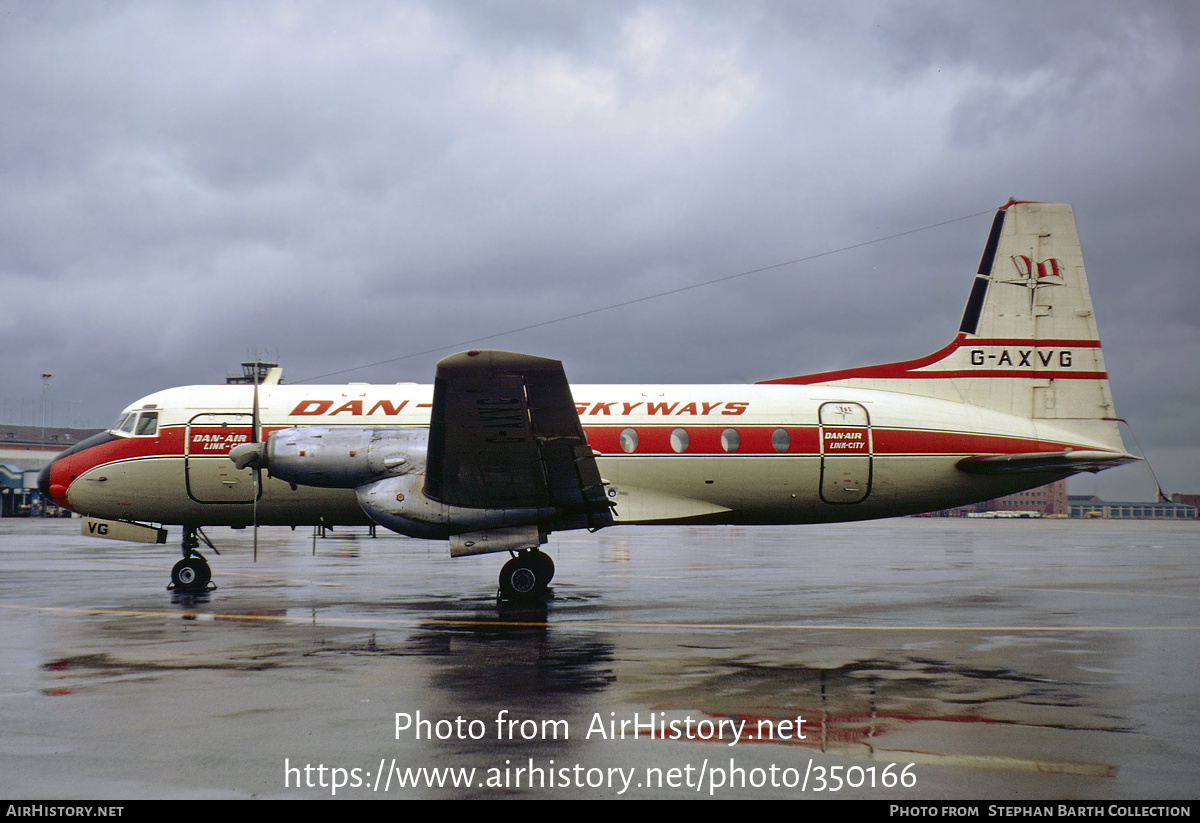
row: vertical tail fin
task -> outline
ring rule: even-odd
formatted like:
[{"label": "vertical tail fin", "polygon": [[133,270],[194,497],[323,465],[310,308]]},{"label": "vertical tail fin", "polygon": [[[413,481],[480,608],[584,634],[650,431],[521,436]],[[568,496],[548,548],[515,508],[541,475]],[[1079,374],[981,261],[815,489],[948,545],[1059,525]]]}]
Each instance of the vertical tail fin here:
[{"label": "vertical tail fin", "polygon": [[1026,418],[1041,419],[1112,449],[1122,450],[1072,210],[1067,204],[1010,201],[997,210],[956,338],[944,348],[921,359],[884,365],[766,381],[770,383],[823,384],[891,391],[954,400]]}]

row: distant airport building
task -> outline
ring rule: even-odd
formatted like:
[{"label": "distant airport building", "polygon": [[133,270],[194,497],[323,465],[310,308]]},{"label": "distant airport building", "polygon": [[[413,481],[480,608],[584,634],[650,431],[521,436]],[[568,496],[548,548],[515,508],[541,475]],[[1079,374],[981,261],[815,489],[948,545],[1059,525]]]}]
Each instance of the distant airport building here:
[{"label": "distant airport building", "polygon": [[1067,481],[1063,479],[1037,488],[961,507],[935,512],[934,516],[958,517],[987,515],[1010,516],[1046,516],[1067,517],[1070,511],[1067,490]]},{"label": "distant airport building", "polygon": [[981,505],[986,507],[983,511],[1002,512],[1036,512],[1044,516],[1065,516],[1069,514],[1069,501],[1066,478],[1047,485],[988,501]]},{"label": "distant airport building", "polygon": [[[36,488],[30,490],[26,474],[16,466],[5,464],[0,464],[0,517],[7,517],[28,514],[34,510],[37,495]],[[36,487],[36,479],[32,483]]]},{"label": "distant airport building", "polygon": [[271,369],[278,368],[278,363],[273,363],[261,361],[242,362],[242,374],[226,375],[226,384],[256,384],[263,385]]},{"label": "distant airport building", "polygon": [[40,470],[51,458],[81,441],[102,431],[98,429],[85,429],[0,424],[0,463],[14,465],[23,470]]},{"label": "distant airport building", "polygon": [[1177,502],[1109,502],[1090,496],[1071,496],[1070,501],[1071,518],[1080,518],[1180,520],[1197,518],[1198,510],[1196,506]]},{"label": "distant airport building", "polygon": [[932,513],[933,516],[961,517],[1032,517],[1049,516],[1079,518],[1132,519],[1194,519],[1198,517],[1200,495],[1173,495],[1173,502],[1110,502],[1091,495],[1067,495],[1066,479],[1040,487],[992,500]]},{"label": "distant airport building", "polygon": [[0,424],[0,516],[23,516],[59,513],[58,507],[51,504],[48,510],[43,509],[43,502],[37,488],[37,474],[54,456],[101,430]]},{"label": "distant airport building", "polygon": [[1172,493],[1170,496],[1171,500],[1176,503],[1180,503],[1200,508],[1200,494],[1190,494]]}]

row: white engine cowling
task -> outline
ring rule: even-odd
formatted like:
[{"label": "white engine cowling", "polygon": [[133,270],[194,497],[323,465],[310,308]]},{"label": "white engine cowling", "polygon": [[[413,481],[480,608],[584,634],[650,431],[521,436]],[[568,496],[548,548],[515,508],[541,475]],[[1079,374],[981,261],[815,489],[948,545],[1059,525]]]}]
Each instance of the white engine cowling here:
[{"label": "white engine cowling", "polygon": [[423,475],[413,474],[382,479],[357,488],[356,493],[361,506],[371,519],[391,530],[414,537],[444,539],[457,534],[536,524],[541,521],[552,519],[557,513],[556,508],[470,508],[445,504],[427,497],[423,492]]},{"label": "white engine cowling", "polygon": [[331,488],[355,488],[383,478],[424,472],[429,430],[422,428],[315,427],[289,428],[272,433],[267,441],[265,467],[272,477],[303,485]]}]

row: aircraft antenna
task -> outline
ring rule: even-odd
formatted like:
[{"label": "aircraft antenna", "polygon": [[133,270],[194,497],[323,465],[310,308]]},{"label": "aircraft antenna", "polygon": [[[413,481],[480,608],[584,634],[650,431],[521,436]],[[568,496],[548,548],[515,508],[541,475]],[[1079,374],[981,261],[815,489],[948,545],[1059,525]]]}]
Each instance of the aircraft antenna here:
[{"label": "aircraft antenna", "polygon": [[1157,492],[1157,497],[1156,501],[1161,503],[1172,502],[1163,490],[1156,476],[1148,459],[1137,440],[1131,425],[1128,421],[1123,418],[1111,418],[1121,423],[1124,423],[1152,479],[1155,484]]}]

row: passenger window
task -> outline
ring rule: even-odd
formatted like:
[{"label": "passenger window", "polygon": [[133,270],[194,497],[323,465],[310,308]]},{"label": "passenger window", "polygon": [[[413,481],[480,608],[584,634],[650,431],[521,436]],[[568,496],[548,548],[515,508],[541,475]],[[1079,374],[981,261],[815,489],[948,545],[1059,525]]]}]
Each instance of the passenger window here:
[{"label": "passenger window", "polygon": [[790,436],[787,430],[783,428],[777,428],[772,435],[772,444],[775,450],[779,453],[786,453],[790,447]]},{"label": "passenger window", "polygon": [[726,428],[721,435],[721,445],[725,452],[729,453],[733,453],[737,451],[740,445],[740,437],[738,431],[733,428]]},{"label": "passenger window", "polygon": [[677,453],[682,453],[687,450],[689,443],[689,437],[687,431],[682,428],[677,428],[672,431],[670,438],[671,448]]},{"label": "passenger window", "polygon": [[638,444],[638,436],[636,431],[632,428],[624,428],[619,437],[621,450],[627,453],[632,453],[636,451]]},{"label": "passenger window", "polygon": [[152,436],[156,434],[157,430],[157,422],[158,412],[143,412],[140,417],[137,425],[135,434],[139,436]]}]

